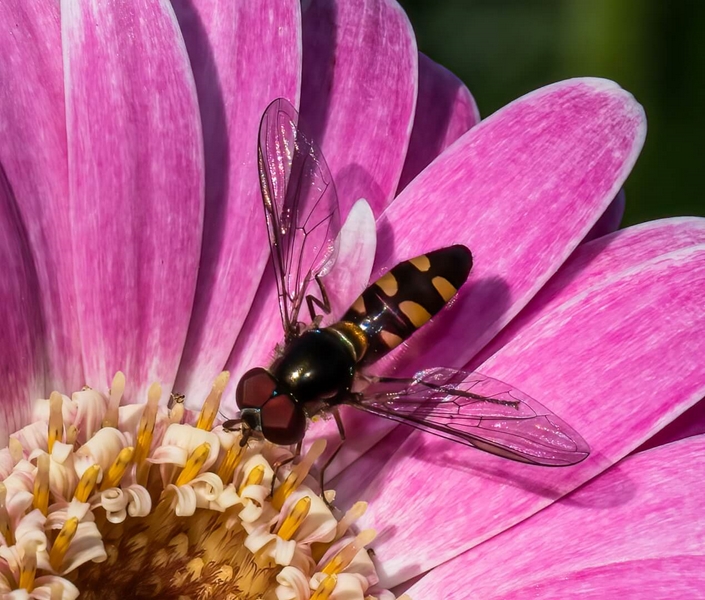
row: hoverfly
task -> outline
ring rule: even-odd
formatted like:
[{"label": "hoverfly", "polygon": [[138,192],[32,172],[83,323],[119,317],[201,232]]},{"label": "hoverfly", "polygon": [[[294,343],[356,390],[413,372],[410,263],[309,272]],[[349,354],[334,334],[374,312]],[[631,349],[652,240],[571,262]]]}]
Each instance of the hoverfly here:
[{"label": "hoverfly", "polygon": [[[338,321],[321,328],[321,319],[332,311],[322,278],[330,271],[336,257],[340,218],[336,193],[331,173],[318,146],[309,138],[296,110],[286,99],[274,100],[263,114],[259,130],[258,161],[260,182],[283,329],[283,345],[271,366],[252,368],[241,377],[235,394],[241,417],[224,423],[228,429],[241,425],[244,445],[251,434],[279,445],[301,445],[309,420],[320,414],[333,414],[341,437],[341,444],[322,468],[322,472],[341,448],[346,435],[337,408],[344,405],[411,426],[436,435],[510,459],[536,465],[565,466],[580,462],[590,454],[588,444],[569,425],[518,389],[483,375],[447,368],[429,368],[409,378],[377,377],[366,373],[366,368],[403,342],[445,306],[467,279],[472,266],[472,253],[463,245],[448,246],[402,262],[371,284]],[[307,325],[298,319],[305,301],[312,321]],[[310,293],[316,285],[320,291],[320,298]]]}]

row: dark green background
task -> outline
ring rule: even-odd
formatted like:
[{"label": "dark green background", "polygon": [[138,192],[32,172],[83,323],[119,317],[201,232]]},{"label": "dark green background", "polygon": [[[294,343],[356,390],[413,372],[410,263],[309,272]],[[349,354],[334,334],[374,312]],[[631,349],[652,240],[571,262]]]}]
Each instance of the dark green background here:
[{"label": "dark green background", "polygon": [[644,105],[648,119],[648,133],[645,147],[626,185],[627,207],[623,225],[674,215],[705,215],[705,202],[700,182],[705,170],[702,147],[705,128],[705,0],[401,0],[415,29],[420,50],[455,73],[469,86],[484,117],[521,95],[551,82],[577,76],[598,76],[612,79],[631,92]]}]

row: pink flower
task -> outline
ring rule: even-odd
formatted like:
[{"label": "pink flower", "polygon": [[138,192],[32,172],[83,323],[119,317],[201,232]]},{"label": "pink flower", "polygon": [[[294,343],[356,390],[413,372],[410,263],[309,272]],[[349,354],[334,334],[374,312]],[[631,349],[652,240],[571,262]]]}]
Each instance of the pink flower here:
[{"label": "pink flower", "polygon": [[[14,0],[1,4],[0,185],[1,323],[0,372],[4,374],[0,503],[0,588],[7,595],[19,585],[36,597],[76,597],[69,565],[90,563],[92,580],[103,583],[119,556],[138,568],[148,547],[112,533],[118,553],[111,555],[101,532],[106,523],[173,523],[208,510],[223,515],[209,535],[237,531],[237,549],[278,571],[279,598],[352,598],[374,593],[376,575],[362,547],[372,536],[380,582],[419,598],[509,597],[628,593],[633,597],[702,589],[702,437],[693,437],[625,458],[682,413],[691,415],[657,441],[662,443],[704,431],[698,401],[705,396],[702,331],[705,317],[705,221],[688,217],[654,222],[616,232],[625,198],[619,192],[644,143],[645,113],[630,95],[611,82],[587,78],[559,82],[521,98],[480,123],[472,96],[454,76],[418,53],[409,23],[394,0],[312,1],[221,2],[202,0],[30,3]],[[398,372],[439,365],[479,370],[521,388],[570,422],[589,442],[593,454],[579,466],[558,470],[510,463],[362,415],[344,414],[351,439],[334,464],[336,504],[344,509],[363,499],[339,526],[306,486],[268,500],[274,464],[288,454],[284,449],[257,447],[235,467],[236,434],[182,425],[183,407],[156,408],[172,391],[185,394],[187,409],[199,409],[220,370],[231,371],[231,386],[216,389],[224,415],[235,415],[233,383],[248,367],[265,364],[282,335],[271,278],[264,274],[269,254],[257,180],[256,137],[261,112],[277,96],[298,104],[334,174],[345,224],[339,260],[327,283],[340,313],[377,274],[402,260],[451,243],[467,244],[476,258],[473,273],[455,301],[382,365]],[[173,555],[184,558],[185,571],[163,569],[176,585],[207,572],[208,563],[186,562],[185,539],[174,533]],[[32,400],[77,390],[86,383],[94,390],[40,402],[32,418]],[[335,436],[329,423],[316,423],[307,439]],[[331,574],[337,551],[346,555],[346,566]],[[362,538],[347,532],[357,517]]]}]

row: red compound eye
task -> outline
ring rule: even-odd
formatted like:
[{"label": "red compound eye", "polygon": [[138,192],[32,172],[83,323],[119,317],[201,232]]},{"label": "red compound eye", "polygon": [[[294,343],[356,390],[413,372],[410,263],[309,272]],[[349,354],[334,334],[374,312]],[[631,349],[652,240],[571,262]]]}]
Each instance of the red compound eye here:
[{"label": "red compound eye", "polygon": [[267,440],[275,444],[288,445],[297,443],[303,439],[306,428],[306,416],[301,406],[288,395],[280,394],[270,399],[261,409],[261,419],[262,433]]},{"label": "red compound eye", "polygon": [[270,398],[276,387],[276,382],[269,372],[262,368],[254,368],[244,374],[238,384],[236,391],[236,401],[240,409],[249,408],[261,408]]}]

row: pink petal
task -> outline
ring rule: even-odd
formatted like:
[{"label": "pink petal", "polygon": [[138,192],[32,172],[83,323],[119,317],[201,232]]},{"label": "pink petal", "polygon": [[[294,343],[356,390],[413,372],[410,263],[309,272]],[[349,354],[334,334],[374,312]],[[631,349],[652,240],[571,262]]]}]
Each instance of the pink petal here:
[{"label": "pink petal", "polygon": [[[702,573],[705,526],[702,514],[705,509],[705,488],[702,475],[705,464],[705,439],[701,436],[653,450],[630,458],[539,514],[434,570],[410,588],[409,593],[414,598],[462,598],[469,588],[477,598],[536,597],[554,597],[552,593],[540,594],[541,588],[546,585],[555,590],[549,582],[571,578],[579,585],[587,579],[594,578],[594,584],[605,590],[618,589],[612,577],[623,575],[632,578],[641,572],[650,586],[655,584],[654,575],[668,565],[677,573],[683,567],[683,575],[697,586],[700,596],[704,590],[702,578],[694,579],[691,556],[698,555]],[[628,594],[628,597],[662,597],[657,593],[650,596]],[[472,515],[474,503],[472,498],[467,505]],[[618,597],[607,593],[601,598]],[[568,597],[579,595],[575,590]]]},{"label": "pink petal", "polygon": [[639,452],[653,448],[693,436],[705,433],[705,401],[701,400],[681,414],[676,418],[658,431],[634,452]]},{"label": "pink petal", "polygon": [[303,10],[303,68],[301,114],[324,152],[337,186],[343,218],[357,198],[366,198],[377,217],[394,196],[405,159],[413,122],[417,90],[417,50],[412,28],[404,12],[395,0],[313,0]]},{"label": "pink petal", "polygon": [[584,241],[585,242],[610,234],[619,229],[625,210],[626,197],[623,187],[599,219],[594,225],[586,237]]},{"label": "pink petal", "polygon": [[201,133],[196,91],[183,41],[170,5],[146,0],[87,3],[66,0],[61,4],[66,78],[70,192],[76,280],[84,362],[88,384],[103,391],[117,370],[124,370],[128,380],[127,401],[141,401],[150,381],[160,381],[168,395],[175,377],[187,331],[197,276],[203,213],[203,163]]},{"label": "pink petal", "polygon": [[505,600],[514,598],[518,600],[523,598],[562,599],[570,597],[579,597],[583,599],[625,598],[650,600],[654,598],[700,598],[705,591],[705,572],[703,568],[705,561],[702,555],[687,555],[648,560],[617,562],[604,566],[573,572],[563,576],[560,580],[552,579],[541,581],[501,596]]},{"label": "pink petal", "polygon": [[[374,217],[366,201],[360,199],[353,207],[339,235],[339,247],[334,269],[322,280],[334,311],[328,321],[340,316],[352,303],[368,283],[376,248],[376,234]],[[264,284],[273,284],[273,277],[271,271],[266,276],[244,325],[240,338],[225,367],[231,372],[231,383],[221,403],[225,415],[229,416],[236,411],[234,393],[237,382],[248,368],[260,365],[268,365],[272,361],[274,346],[282,341],[283,335],[276,297],[266,292],[269,288]],[[316,428],[325,431],[330,425],[322,423]]]},{"label": "pink petal", "polygon": [[376,246],[376,229],[374,215],[368,203],[364,200],[359,200],[353,206],[341,230],[339,237],[338,253],[334,267],[324,280],[326,288],[333,311],[330,316],[325,319],[324,323],[330,322],[340,319],[346,310],[356,299],[369,283],[370,275],[374,261]]},{"label": "pink petal", "polygon": [[41,396],[53,389],[70,390],[79,388],[85,383],[82,366],[72,258],[70,250],[70,225],[68,211],[68,175],[60,20],[58,2],[28,2],[14,0],[0,3],[0,22],[9,24],[0,40],[2,91],[0,95],[0,161],[5,169],[26,227],[41,293],[36,295],[45,318],[47,366],[46,390],[41,390]]},{"label": "pink petal", "polygon": [[683,217],[649,222],[631,227],[585,244],[578,247],[570,258],[512,322],[499,333],[467,366],[472,369],[477,368],[502,347],[538,320],[547,312],[596,285],[602,284],[606,278],[636,268],[640,265],[673,251],[705,243],[705,218]]},{"label": "pink petal", "polygon": [[480,115],[474,99],[465,85],[452,73],[423,54],[419,52],[419,89],[413,128],[408,150],[397,193],[402,190],[447,147],[480,121]]},{"label": "pink petal", "polygon": [[[406,373],[431,366],[461,367],[514,317],[568,257],[609,204],[629,172],[643,143],[645,129],[644,112],[629,93],[602,79],[568,80],[542,89],[517,100],[470,130],[414,180],[385,212],[378,222],[378,252],[374,276],[400,261],[446,245],[462,243],[471,248],[475,260],[470,279],[451,304],[373,370],[403,369]],[[351,431],[365,431],[367,435],[355,437],[331,469],[331,475],[373,445],[395,425],[357,414],[346,426]]]},{"label": "pink petal", "polygon": [[2,326],[2,335],[0,345],[0,371],[3,383],[2,402],[0,406],[0,445],[7,446],[10,433],[19,429],[28,422],[34,400],[43,396],[44,386],[44,340],[38,296],[38,283],[25,232],[4,173],[0,167],[0,263],[3,269],[0,279],[0,322]]},{"label": "pink petal", "polygon": [[176,388],[199,405],[211,387],[213,378],[224,366],[251,305],[269,254],[258,176],[256,143],[261,115],[273,98],[286,97],[297,103],[301,75],[300,9],[298,0],[267,0],[263,2],[223,2],[216,0],[178,0],[174,5],[189,52],[199,95],[206,167],[206,198],[203,243],[195,304]]},{"label": "pink petal", "polygon": [[[518,523],[591,478],[619,460],[665,424],[705,395],[705,379],[700,362],[705,343],[700,332],[705,325],[705,244],[671,253],[617,276],[554,309],[493,356],[480,370],[488,375],[509,382],[562,416],[583,435],[593,450],[590,457],[578,465],[563,469],[550,469],[513,463],[416,432],[408,436],[368,490],[356,498],[372,502],[359,526],[376,528],[380,534],[375,550],[387,574],[386,586],[403,581],[440,563]],[[357,478],[354,464],[342,477]],[[415,547],[413,556],[406,555],[403,548]],[[472,499],[471,518],[467,515],[468,499]],[[414,519],[409,521],[409,506],[413,506]]]},{"label": "pink petal", "polygon": [[561,265],[607,207],[631,169],[643,144],[645,129],[644,112],[632,96],[611,82],[594,79],[575,79],[548,86],[515,101],[468,132],[409,186],[383,215],[375,271],[380,272],[403,260],[445,245],[462,242],[472,250],[475,259],[471,278],[454,302],[398,352],[391,366],[409,368],[428,366],[416,353],[433,354],[436,365],[461,366],[511,319]]}]

